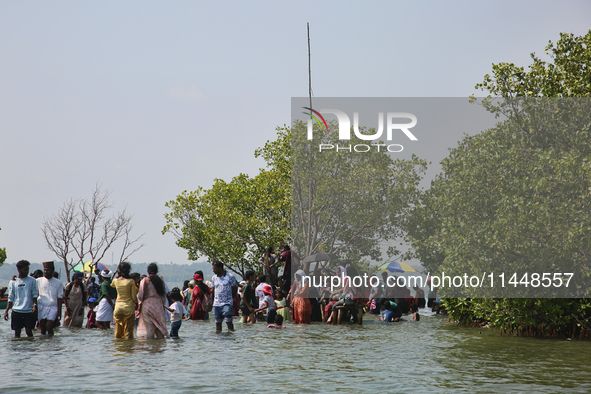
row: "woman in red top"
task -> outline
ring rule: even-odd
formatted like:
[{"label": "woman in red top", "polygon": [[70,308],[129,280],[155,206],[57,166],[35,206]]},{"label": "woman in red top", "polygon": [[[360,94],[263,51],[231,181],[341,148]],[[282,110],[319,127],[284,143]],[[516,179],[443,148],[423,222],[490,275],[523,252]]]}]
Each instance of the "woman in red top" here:
[{"label": "woman in red top", "polygon": [[191,300],[192,305],[191,310],[191,316],[192,320],[205,320],[206,312],[203,311],[202,305],[205,294],[211,295],[211,290],[208,286],[203,283],[203,274],[201,271],[197,271],[194,276],[196,284],[193,289]]}]

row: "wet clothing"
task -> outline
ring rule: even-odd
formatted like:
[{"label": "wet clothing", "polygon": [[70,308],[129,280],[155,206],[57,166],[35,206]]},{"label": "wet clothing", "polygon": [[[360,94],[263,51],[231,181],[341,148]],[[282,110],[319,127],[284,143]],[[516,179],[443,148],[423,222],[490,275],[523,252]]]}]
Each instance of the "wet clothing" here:
[{"label": "wet clothing", "polygon": [[77,287],[72,281],[66,286],[65,297],[67,304],[63,325],[66,327],[82,327],[84,318],[84,306],[86,303],[86,293],[83,282]]},{"label": "wet clothing", "polygon": [[140,289],[137,298],[140,303],[140,315],[138,323],[137,332],[138,338],[145,338],[149,339],[169,337],[165,319],[164,308],[166,297],[165,295],[159,295],[149,278],[144,278],[140,284]]},{"label": "wet clothing", "polygon": [[43,306],[58,306],[58,299],[63,299],[64,291],[64,287],[62,283],[59,279],[55,278],[48,279],[44,277],[36,279],[37,283],[38,293],[38,305]]},{"label": "wet clothing", "polygon": [[38,288],[37,286],[38,282],[32,277],[28,276],[24,278],[17,278],[9,282],[8,289],[8,301],[12,303],[12,310],[19,313],[32,313],[32,309],[34,304],[34,298],[38,298]]},{"label": "wet clothing", "polygon": [[111,286],[117,290],[117,297],[114,310],[114,317],[116,325],[115,330],[115,337],[120,338],[133,339],[134,335],[133,331],[135,324],[135,306],[138,302],[135,283],[134,279],[127,279],[119,278],[112,281]]},{"label": "wet clothing", "polygon": [[[204,298],[204,293],[202,289],[197,285],[195,285],[192,291],[191,300],[192,298],[191,317],[192,320],[205,320],[207,313],[203,311],[202,305]],[[208,286],[204,285],[203,286],[206,291],[208,295],[211,295],[211,290]]]},{"label": "wet clothing", "polygon": [[291,320],[291,314],[289,308],[287,307],[287,303],[285,298],[284,298],[280,301],[276,300],[274,301],[276,305],[277,309],[277,314],[282,316],[285,322],[286,321]]},{"label": "wet clothing", "polygon": [[212,281],[212,285],[214,289],[214,300],[213,305],[214,307],[228,305],[233,306],[233,287],[237,287],[237,282],[235,278],[228,271],[224,276],[220,277],[216,275],[213,276]]}]

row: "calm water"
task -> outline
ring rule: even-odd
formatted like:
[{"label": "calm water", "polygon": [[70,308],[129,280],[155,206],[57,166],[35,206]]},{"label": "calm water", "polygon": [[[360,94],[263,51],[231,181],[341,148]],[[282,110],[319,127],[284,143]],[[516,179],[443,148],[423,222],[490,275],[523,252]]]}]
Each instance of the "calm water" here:
[{"label": "calm water", "polygon": [[465,329],[447,323],[445,317],[423,315],[421,321],[381,324],[372,317],[366,318],[363,326],[344,325],[336,327],[317,324],[306,326],[287,325],[285,330],[269,330],[264,323],[251,326],[237,324],[237,333],[216,335],[213,322],[183,322],[178,340],[115,340],[111,331],[60,328],[55,338],[40,338],[37,332],[34,340],[15,340],[8,321],[0,322],[0,393],[65,392],[201,392],[205,393],[252,392],[318,393],[327,392],[360,393],[393,392],[574,392],[591,393],[591,342],[502,337],[494,330]]}]

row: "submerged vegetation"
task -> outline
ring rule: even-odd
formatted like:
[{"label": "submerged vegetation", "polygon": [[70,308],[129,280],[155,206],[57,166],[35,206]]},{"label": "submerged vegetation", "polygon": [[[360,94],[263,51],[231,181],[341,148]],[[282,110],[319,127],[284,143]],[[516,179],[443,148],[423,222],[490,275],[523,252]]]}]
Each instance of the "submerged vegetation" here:
[{"label": "submerged vegetation", "polygon": [[561,337],[591,340],[591,299],[530,299],[526,298],[520,299],[513,298],[497,299],[486,298],[481,299],[451,298],[443,300],[451,319],[462,325],[474,327],[489,326],[510,334],[515,334],[523,336],[536,336]]}]

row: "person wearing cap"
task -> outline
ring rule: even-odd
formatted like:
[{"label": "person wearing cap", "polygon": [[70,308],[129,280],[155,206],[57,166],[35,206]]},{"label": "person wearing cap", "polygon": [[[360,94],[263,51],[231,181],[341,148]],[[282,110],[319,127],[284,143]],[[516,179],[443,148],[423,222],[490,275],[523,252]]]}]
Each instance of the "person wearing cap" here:
[{"label": "person wearing cap", "polygon": [[110,329],[110,324],[113,320],[113,314],[115,299],[117,296],[117,290],[111,286],[113,272],[104,269],[100,274],[103,279],[100,290],[96,315],[97,327],[103,329]]},{"label": "person wearing cap", "polygon": [[84,308],[86,305],[86,299],[87,299],[85,287],[83,283],[84,275],[82,272],[75,272],[72,281],[66,285],[64,295],[64,304],[66,309],[64,317],[64,327],[82,327],[84,318]]},{"label": "person wearing cap", "polygon": [[96,283],[96,278],[93,276],[89,276],[89,277],[86,282],[86,286],[87,290],[88,298],[94,298],[98,299],[100,290],[100,286]]},{"label": "person wearing cap", "polygon": [[53,328],[58,325],[61,317],[62,307],[64,292],[64,287],[61,281],[54,277],[55,267],[53,261],[43,263],[44,276],[37,279],[38,295],[38,317],[42,335],[54,336],[54,332]]},{"label": "person wearing cap", "polygon": [[267,324],[271,324],[274,323],[275,317],[277,314],[277,308],[275,302],[273,298],[273,293],[271,285],[265,285],[261,290],[264,295],[263,300],[262,306],[258,309],[255,310],[255,312],[263,312],[265,309],[267,313]]},{"label": "person wearing cap", "polygon": [[[262,290],[265,286],[270,286],[267,282],[267,276],[263,274],[259,275],[258,275],[256,279],[257,285],[255,288],[255,297],[257,298],[258,302],[258,309],[264,308],[263,307],[263,306],[265,294]],[[262,313],[256,312],[256,316],[260,319],[262,319]]]},{"label": "person wearing cap", "polygon": [[29,337],[33,336],[32,330],[35,326],[36,322],[35,314],[37,307],[37,299],[38,295],[37,282],[34,278],[29,276],[29,269],[30,263],[25,260],[21,260],[16,265],[18,272],[18,277],[8,283],[8,303],[4,315],[4,319],[8,321],[8,312],[12,307],[11,320],[11,327],[15,332],[15,338],[20,338],[22,329],[25,328],[26,335]]},{"label": "person wearing cap", "polygon": [[202,271],[197,271],[194,275],[195,286],[193,288],[191,296],[191,320],[205,320],[208,315],[207,309],[210,309],[205,305],[207,297],[207,301],[211,299],[211,290],[208,286],[204,284],[203,279],[203,275]]}]

